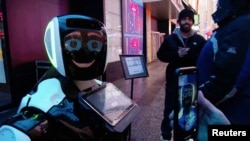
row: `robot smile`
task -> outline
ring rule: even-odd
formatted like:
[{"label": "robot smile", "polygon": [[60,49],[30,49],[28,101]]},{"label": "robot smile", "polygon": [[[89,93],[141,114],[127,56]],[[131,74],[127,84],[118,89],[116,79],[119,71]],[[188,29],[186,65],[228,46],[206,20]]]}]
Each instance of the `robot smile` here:
[{"label": "robot smile", "polygon": [[94,60],[89,63],[79,63],[74,60],[72,60],[75,65],[80,68],[86,68],[91,66],[95,61],[96,60]]}]

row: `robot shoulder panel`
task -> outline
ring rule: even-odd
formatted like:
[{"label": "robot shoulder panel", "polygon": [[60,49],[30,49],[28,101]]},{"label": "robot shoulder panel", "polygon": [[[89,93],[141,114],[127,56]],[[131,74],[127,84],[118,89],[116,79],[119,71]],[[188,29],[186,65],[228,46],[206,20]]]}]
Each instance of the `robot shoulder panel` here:
[{"label": "robot shoulder panel", "polygon": [[51,79],[46,79],[42,81],[38,84],[37,89],[34,93],[30,94],[28,94],[22,98],[21,102],[19,106],[18,111],[19,112],[25,107],[34,107],[39,109],[46,113],[50,108],[54,106],[59,104],[65,97],[65,95],[62,89],[62,88],[61,84],[59,80],[55,78],[49,78]]}]

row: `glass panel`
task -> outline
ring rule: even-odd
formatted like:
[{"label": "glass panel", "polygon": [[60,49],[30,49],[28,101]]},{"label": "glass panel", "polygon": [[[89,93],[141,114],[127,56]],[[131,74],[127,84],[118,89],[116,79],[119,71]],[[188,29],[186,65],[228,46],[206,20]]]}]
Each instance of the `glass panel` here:
[{"label": "glass panel", "polygon": [[[0,83],[6,83],[5,68],[3,60],[3,56],[2,45],[2,36],[0,39]],[[1,35],[1,30],[0,33]]]},{"label": "glass panel", "polygon": [[108,35],[109,46],[108,53],[108,62],[112,62],[119,61],[119,54],[123,53],[122,52],[122,40],[121,21],[121,1],[119,0],[105,0],[105,23]]},{"label": "glass panel", "polygon": [[0,98],[0,108],[9,104],[11,104],[11,96],[10,91],[7,74],[6,55],[5,42],[4,29],[4,20],[2,8],[3,7],[2,0],[0,0]]}]

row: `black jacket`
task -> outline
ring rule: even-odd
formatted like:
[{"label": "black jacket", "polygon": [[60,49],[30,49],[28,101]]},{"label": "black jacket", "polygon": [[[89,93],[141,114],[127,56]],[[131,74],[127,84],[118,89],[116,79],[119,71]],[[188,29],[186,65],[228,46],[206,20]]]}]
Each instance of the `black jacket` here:
[{"label": "black jacket", "polygon": [[[157,53],[157,56],[160,61],[168,63],[166,70],[166,79],[169,83],[173,81],[173,76],[176,68],[180,67],[191,66],[195,66],[196,64],[197,59],[202,48],[206,42],[205,38],[202,36],[193,32],[192,33],[186,41],[184,41],[182,37],[179,29],[176,29],[174,33],[170,35],[166,36]],[[178,51],[179,47],[183,47],[190,48],[187,55],[183,57],[180,58],[178,55]]]},{"label": "black jacket", "polygon": [[[244,15],[240,15],[236,17],[230,22],[222,26],[214,31],[214,37],[211,38],[213,43],[214,56],[208,56],[213,58],[214,71],[215,69],[214,75],[203,85],[202,85],[201,89],[207,99],[209,99],[212,103],[216,103],[226,95],[235,86],[239,91],[244,89],[244,92],[250,83],[248,79],[244,82],[239,82],[237,83],[245,84],[244,88],[240,88],[243,86],[237,86],[236,81],[240,73],[244,73],[246,74],[250,72],[241,72],[249,47],[250,43],[250,30],[249,26],[250,22],[250,14],[246,14]],[[248,90],[247,94],[250,95]],[[248,75],[243,75],[246,76]]]}]

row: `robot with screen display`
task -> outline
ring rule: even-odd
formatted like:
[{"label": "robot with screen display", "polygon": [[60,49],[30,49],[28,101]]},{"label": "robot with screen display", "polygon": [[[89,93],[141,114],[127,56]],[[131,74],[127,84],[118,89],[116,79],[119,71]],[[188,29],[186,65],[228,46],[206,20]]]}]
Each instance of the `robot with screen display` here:
[{"label": "robot with screen display", "polygon": [[35,140],[68,141],[108,141],[112,140],[121,141],[125,141],[128,135],[128,127],[121,132],[112,131],[111,129],[107,128],[106,123],[91,108],[82,106],[79,101],[79,93],[83,92],[86,93],[95,90],[104,85],[104,82],[99,79],[105,70],[107,62],[107,34],[104,25],[97,20],[87,16],[79,15],[65,15],[61,16],[55,17],[48,23],[45,33],[44,39],[47,55],[53,67],[45,73],[43,77],[31,91],[30,93],[23,97],[18,108],[17,114],[7,119],[0,128],[0,141],[31,141]]}]

